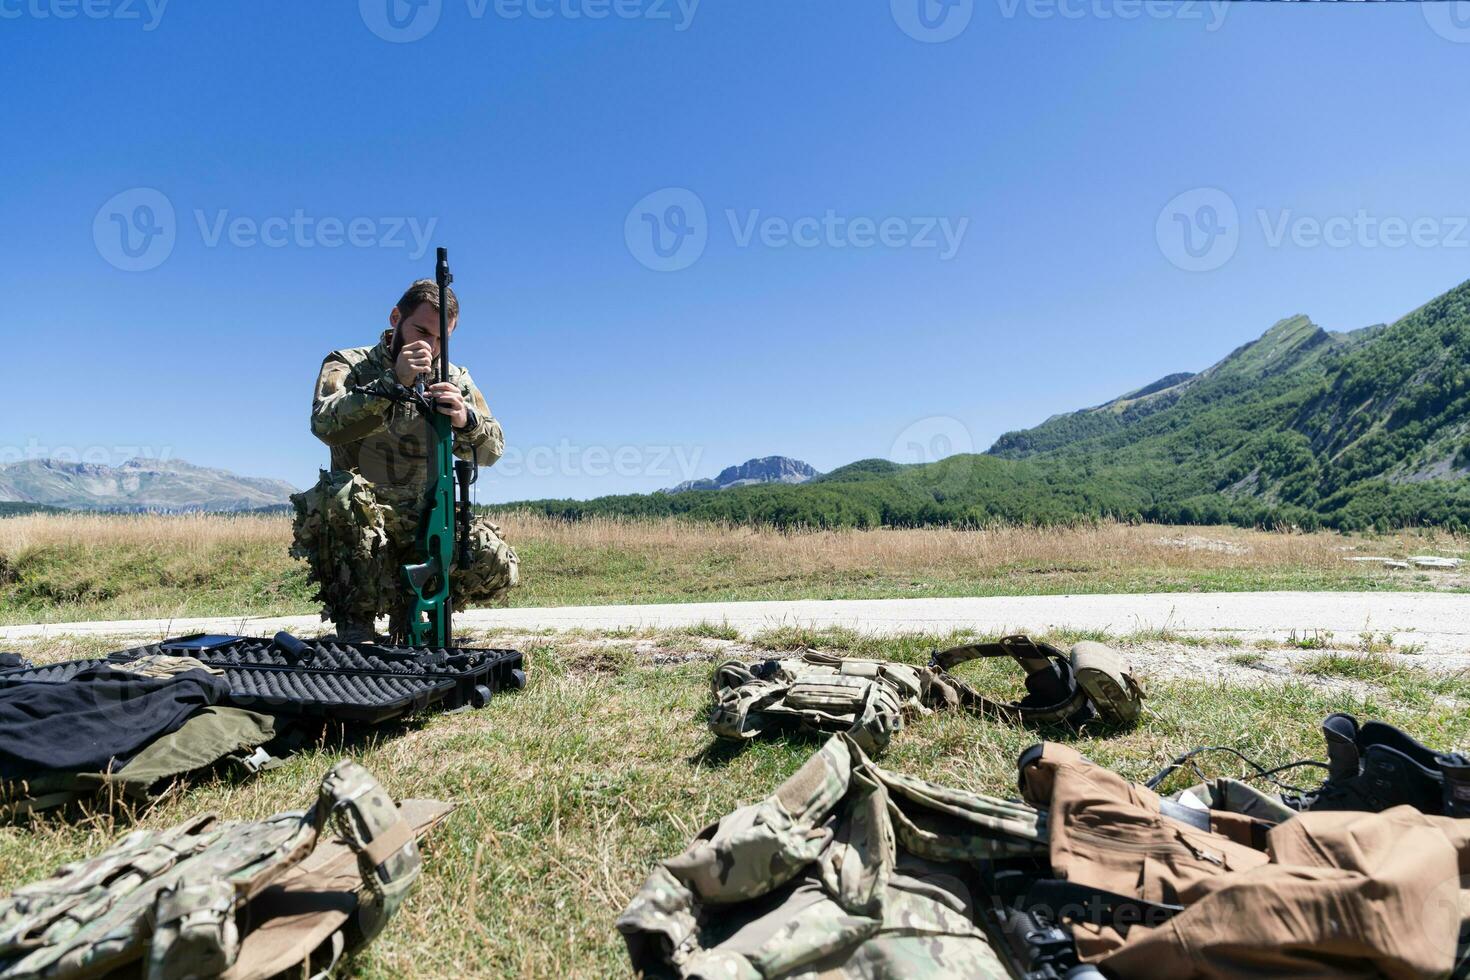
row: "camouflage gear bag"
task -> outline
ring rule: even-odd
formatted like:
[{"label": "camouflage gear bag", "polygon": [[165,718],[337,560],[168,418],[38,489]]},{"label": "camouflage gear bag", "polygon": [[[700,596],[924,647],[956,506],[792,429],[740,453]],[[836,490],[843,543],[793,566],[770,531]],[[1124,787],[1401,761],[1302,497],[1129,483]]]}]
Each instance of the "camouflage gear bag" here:
[{"label": "camouflage gear bag", "polygon": [[[451,808],[431,801],[407,801],[401,811],[367,770],[347,759],[325,776],[314,808],[248,823],[224,822],[209,813],[166,830],[132,832],[101,856],[63,867],[51,878],[23,887],[0,901],[0,979],[92,977],[124,968],[149,980],[222,976],[235,980],[267,977],[307,962],[326,943],[333,959],[344,948],[344,928],[355,912],[354,938],[372,938],[401,904],[421,871],[416,838],[445,817]],[[324,835],[332,829],[341,843]]]},{"label": "camouflage gear bag", "polygon": [[[1078,724],[1098,717],[1111,724],[1130,724],[1136,721],[1142,709],[1143,689],[1122,657],[1104,644],[1085,640],[1073,646],[1069,655],[1050,645],[1019,636],[1008,636],[995,643],[966,644],[933,654],[930,665],[930,706],[976,708],[1029,724]],[[998,702],[983,696],[949,672],[958,665],[976,658],[1012,657],[1026,672],[1026,696],[1017,702]]]},{"label": "camouflage gear bag", "polygon": [[832,737],[806,764],[765,801],[739,809],[702,831],[684,853],[659,864],[616,923],[627,943],[634,970],[648,977],[719,980],[946,978],[1005,978],[1009,976],[978,922],[982,896],[971,891],[981,865],[992,859],[1044,857],[1048,848],[1031,807],[941,786],[883,770],[873,765],[850,737]]},{"label": "camouflage gear bag", "polygon": [[902,664],[870,660],[846,659],[810,650],[798,657],[747,665],[732,660],[716,669],[712,682],[715,704],[710,716],[710,727],[717,737],[744,741],[766,732],[785,731],[848,733],[865,752],[877,754],[885,749],[892,733],[902,728],[904,715],[925,712],[922,702],[927,688],[927,672]]}]

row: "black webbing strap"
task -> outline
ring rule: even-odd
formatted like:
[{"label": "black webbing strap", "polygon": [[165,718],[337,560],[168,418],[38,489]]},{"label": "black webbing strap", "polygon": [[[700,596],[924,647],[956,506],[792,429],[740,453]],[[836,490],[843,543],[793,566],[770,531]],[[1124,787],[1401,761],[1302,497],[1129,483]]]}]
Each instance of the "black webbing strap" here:
[{"label": "black webbing strap", "polygon": [[[1003,637],[999,642],[967,644],[931,653],[930,668],[942,676],[943,682],[954,690],[963,705],[995,712],[1003,717],[1036,723],[1080,723],[1093,716],[1093,712],[1085,692],[1078,686],[1067,655],[1049,644],[1038,643],[1023,635]],[[1013,658],[1026,672],[1027,697],[1015,702],[998,702],[981,695],[963,681],[948,672],[951,668],[971,660],[1002,657]]]},{"label": "black webbing strap", "polygon": [[1006,636],[995,642],[967,644],[931,653],[931,665],[947,670],[957,665],[974,659],[1008,657],[1015,659],[1029,674],[1049,668],[1053,659],[1065,659],[1066,654],[1049,644],[1037,643],[1025,635]]}]

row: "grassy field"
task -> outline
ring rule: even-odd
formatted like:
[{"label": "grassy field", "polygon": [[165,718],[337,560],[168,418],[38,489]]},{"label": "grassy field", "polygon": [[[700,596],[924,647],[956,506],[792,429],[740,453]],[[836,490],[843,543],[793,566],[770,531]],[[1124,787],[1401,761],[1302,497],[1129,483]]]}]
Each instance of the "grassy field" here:
[{"label": "grassy field", "polygon": [[[595,519],[571,523],[514,511],[497,517],[522,559],[522,583],[509,602],[524,606],[600,603],[1181,591],[1467,589],[1467,581],[1456,572],[1398,571],[1344,560],[1351,556],[1470,555],[1470,539],[1430,531],[1370,536],[1272,533],[1232,528],[1105,524],[1072,528],[898,529],[795,532],[654,520]],[[303,564],[287,556],[291,528],[286,517],[62,515],[0,517],[0,623],[227,615],[286,615],[315,611]]]},{"label": "grassy field", "polygon": [[[499,696],[481,712],[428,718],[384,729],[350,749],[398,797],[436,797],[462,805],[425,847],[427,870],[417,891],[385,934],[352,961],[348,976],[600,977],[629,974],[614,920],[657,859],[678,853],[707,822],[770,793],[818,744],[799,740],[754,743],[742,749],[715,744],[704,725],[711,662],[730,653],[753,659],[802,644],[914,662],[960,636],[877,639],[841,631],[820,633],[786,630],[742,638],[723,626],[711,626],[680,633],[477,638],[484,642],[517,641],[528,654],[530,683],[525,691]],[[1014,758],[1041,736],[1071,741],[1086,754],[1134,779],[1145,779],[1187,748],[1228,743],[1267,763],[1325,757],[1316,725],[1331,711],[1343,710],[1400,724],[1431,745],[1446,748],[1470,744],[1470,681],[1463,674],[1430,676],[1380,653],[1345,650],[1288,650],[1257,647],[1227,653],[1249,668],[1290,663],[1285,676],[1222,684],[1177,676],[1149,676],[1146,716],[1134,731],[1035,732],[969,715],[930,715],[899,733],[883,763],[888,768],[997,795],[1014,793]],[[30,825],[0,827],[0,894],[61,864],[99,850],[130,826],[163,827],[201,810],[217,810],[239,819],[307,805],[319,777],[345,749],[331,742],[296,757],[285,767],[244,782],[218,775],[202,778],[145,814],[93,810],[41,818]],[[45,660],[115,649],[104,639],[38,641],[22,651]],[[1011,667],[976,663],[966,676],[993,696],[1011,696],[1019,680]],[[1110,638],[1138,661],[1159,638]],[[1239,765],[1218,757],[1204,762],[1212,775],[1245,775]]]}]

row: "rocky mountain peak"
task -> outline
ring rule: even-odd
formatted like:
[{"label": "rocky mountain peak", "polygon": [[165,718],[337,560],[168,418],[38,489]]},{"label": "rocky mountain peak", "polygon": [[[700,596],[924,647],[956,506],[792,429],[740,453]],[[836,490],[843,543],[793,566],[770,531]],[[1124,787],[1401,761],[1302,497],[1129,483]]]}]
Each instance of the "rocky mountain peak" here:
[{"label": "rocky mountain peak", "polygon": [[719,490],[737,486],[768,483],[800,484],[806,482],[821,474],[815,468],[802,461],[782,456],[769,456],[747,460],[743,463],[725,468],[716,478],[687,481],[661,492],[678,493],[694,490]]}]

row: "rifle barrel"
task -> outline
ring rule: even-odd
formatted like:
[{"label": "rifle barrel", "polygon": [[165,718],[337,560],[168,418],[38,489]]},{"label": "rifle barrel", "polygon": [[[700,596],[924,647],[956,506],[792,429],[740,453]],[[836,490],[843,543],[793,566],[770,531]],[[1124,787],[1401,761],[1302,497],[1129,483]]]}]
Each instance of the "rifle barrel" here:
[{"label": "rifle barrel", "polygon": [[449,358],[448,354],[449,332],[449,317],[446,296],[446,291],[453,278],[448,269],[447,248],[437,248],[436,278],[439,289],[440,339],[439,382],[449,381]]}]

